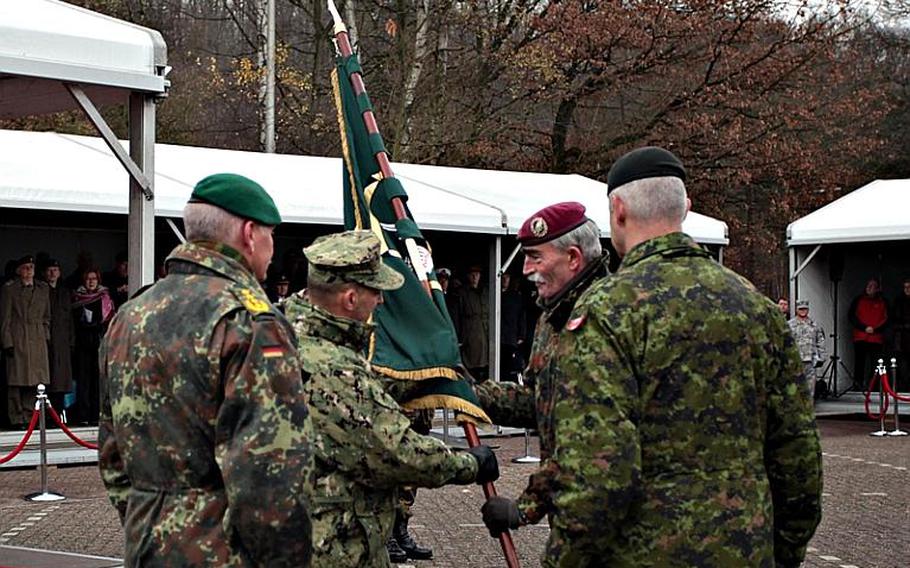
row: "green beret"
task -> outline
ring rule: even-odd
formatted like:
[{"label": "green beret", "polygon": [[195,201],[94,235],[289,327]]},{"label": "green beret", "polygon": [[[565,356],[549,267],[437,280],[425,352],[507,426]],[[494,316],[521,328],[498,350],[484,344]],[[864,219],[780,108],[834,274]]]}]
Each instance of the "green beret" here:
[{"label": "green beret", "polygon": [[240,175],[227,173],[220,173],[206,177],[197,183],[190,198],[190,203],[207,203],[218,207],[245,219],[249,219],[263,225],[275,226],[281,223],[281,218],[278,210],[273,200],[265,190],[259,184],[248,178]]},{"label": "green beret", "polygon": [[608,173],[608,194],[629,182],[650,178],[661,177],[675,177],[686,181],[686,172],[682,163],[672,152],[659,147],[649,146],[630,151],[617,160]]},{"label": "green beret", "polygon": [[382,262],[380,252],[380,241],[372,232],[360,230],[354,230],[319,237],[303,251],[309,262],[308,282],[330,283],[338,281],[353,282],[378,290],[396,290],[404,284],[404,278],[400,273]]}]

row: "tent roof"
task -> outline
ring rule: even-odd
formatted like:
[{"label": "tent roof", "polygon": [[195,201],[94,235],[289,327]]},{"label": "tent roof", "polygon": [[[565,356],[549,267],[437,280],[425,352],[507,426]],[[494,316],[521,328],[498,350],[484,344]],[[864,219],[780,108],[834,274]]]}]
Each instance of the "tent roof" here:
[{"label": "tent roof", "polygon": [[900,240],[910,239],[910,180],[876,180],[789,224],[787,230],[788,246],[836,243]]},{"label": "tent roof", "polygon": [[80,83],[96,103],[123,102],[126,92],[133,91],[164,94],[168,85],[164,77],[166,62],[166,45],[161,35],[156,31],[54,0],[5,0],[0,3],[0,118],[52,112],[75,108],[75,103],[59,81]]},{"label": "tent roof", "polygon": [[[581,176],[494,171],[393,163],[393,168],[409,193],[408,205],[424,229],[494,234],[516,234],[525,217],[556,200],[579,200],[587,206],[589,214],[608,237],[609,219],[606,185]],[[0,206],[6,207],[127,214],[128,205],[127,175],[100,138],[0,129]],[[204,176],[222,170],[246,175],[261,183],[273,196],[285,222],[338,225],[343,223],[340,158],[300,156],[157,144],[155,151],[155,211],[158,216],[179,217],[195,183]],[[725,223],[692,212],[683,228],[701,243],[727,244]],[[55,166],[47,167],[51,157]]]}]

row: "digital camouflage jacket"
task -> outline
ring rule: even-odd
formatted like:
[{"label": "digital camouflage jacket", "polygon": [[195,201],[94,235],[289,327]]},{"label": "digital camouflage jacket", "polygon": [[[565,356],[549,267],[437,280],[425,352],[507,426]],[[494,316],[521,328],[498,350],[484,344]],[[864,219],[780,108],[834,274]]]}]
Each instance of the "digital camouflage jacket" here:
[{"label": "digital camouflage jacket", "polygon": [[315,447],[317,475],[312,514],[313,525],[314,567],[337,568],[369,568],[390,566],[385,544],[392,530],[399,486],[437,487],[449,483],[472,483],[477,476],[477,460],[469,454],[453,452],[437,439],[415,433],[398,405],[385,390],[381,378],[371,370],[364,354],[373,331],[372,325],[332,315],[295,294],[286,302],[286,310],[299,338],[298,351],[316,435]]},{"label": "digital camouflage jacket", "polygon": [[616,274],[594,283],[576,305],[555,356],[562,376],[550,408],[556,456],[553,477],[551,532],[544,564],[550,566],[798,567],[820,518],[822,480],[820,446],[811,398],[798,380],[802,370],[799,354],[783,319],[772,304],[746,280],[717,263],[685,234],[673,233],[641,243],[628,252]]},{"label": "digital camouflage jacket", "polygon": [[291,328],[272,306],[239,252],[220,244],[192,242],[178,246],[167,260],[168,275],[138,297],[126,303],[113,320],[100,350],[102,397],[99,461],[101,474],[111,500],[120,513],[125,533],[125,562],[127,566],[308,566],[311,557],[309,495],[313,482],[312,434]]},{"label": "digital camouflage jacket", "polygon": [[496,424],[539,430],[540,438],[541,466],[530,476],[528,485],[518,500],[518,507],[529,523],[536,523],[553,511],[551,497],[556,490],[556,475],[560,468],[553,410],[561,386],[567,379],[556,356],[568,334],[565,328],[576,302],[594,281],[607,275],[606,256],[589,265],[559,294],[548,303],[540,303],[543,311],[536,325],[529,362],[524,374],[524,386],[515,383],[487,381],[474,388],[482,407]]}]

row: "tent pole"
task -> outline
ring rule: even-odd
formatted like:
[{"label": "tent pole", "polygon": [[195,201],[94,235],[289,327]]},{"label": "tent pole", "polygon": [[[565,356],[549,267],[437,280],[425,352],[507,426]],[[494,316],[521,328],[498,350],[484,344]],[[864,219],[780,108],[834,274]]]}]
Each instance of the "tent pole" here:
[{"label": "tent pole", "polygon": [[792,315],[795,304],[798,287],[798,283],[796,279],[798,275],[796,271],[797,255],[796,247],[792,245],[789,249],[789,253],[790,271],[792,275],[789,281],[789,297],[790,313],[787,314],[788,318]]},{"label": "tent pole", "polygon": [[128,269],[129,295],[133,294],[144,285],[152,283],[154,279],[154,203],[153,192],[156,108],[153,98],[140,93],[131,93],[129,100],[129,122],[130,154],[131,160],[142,172],[149,187],[144,188],[140,180],[131,175],[129,179],[128,250],[129,265]]},{"label": "tent pole", "polygon": [[501,355],[500,350],[501,324],[501,275],[499,268],[501,264],[502,248],[502,236],[496,236],[490,247],[489,258],[488,284],[489,288],[489,319],[488,323],[489,335],[489,369],[488,376],[490,380],[501,381],[499,363]]}]

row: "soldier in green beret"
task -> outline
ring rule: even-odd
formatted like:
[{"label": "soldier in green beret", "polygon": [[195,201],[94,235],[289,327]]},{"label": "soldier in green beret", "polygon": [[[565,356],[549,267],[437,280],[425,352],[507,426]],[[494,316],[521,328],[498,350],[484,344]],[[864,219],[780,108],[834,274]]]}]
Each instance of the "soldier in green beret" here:
[{"label": "soldier in green beret", "polygon": [[174,249],[166,261],[168,275],[122,307],[112,322],[101,348],[102,415],[99,430],[99,461],[102,479],[124,525],[126,566],[246,566],[293,567],[308,566],[311,559],[309,501],[313,480],[312,432],[291,328],[260,288],[273,252],[272,232],[281,219],[273,200],[258,183],[237,174],[217,174],[199,181],[183,214],[188,241]]},{"label": "soldier in green beret", "polygon": [[312,508],[314,567],[335,568],[374,568],[390,566],[386,543],[392,532],[399,486],[437,487],[449,483],[482,483],[498,479],[498,463],[488,447],[482,446],[463,452],[453,452],[437,439],[416,433],[394,399],[386,392],[381,377],[372,371],[366,357],[374,327],[369,323],[374,309],[383,302],[382,291],[400,288],[404,277],[381,262],[379,238],[367,231],[352,231],[320,237],[304,251],[309,261],[307,296],[293,295],[287,303],[287,312],[300,340],[298,352],[306,382],[305,387],[314,424],[317,476]]},{"label": "soldier in green beret", "polygon": [[[651,147],[633,151],[616,162],[609,173],[611,240],[623,261],[616,273],[593,283],[572,308],[553,364],[565,379],[547,395],[550,406],[549,423],[559,460],[546,465],[546,500],[551,529],[544,566],[798,567],[821,516],[821,453],[811,398],[800,380],[802,365],[794,341],[776,307],[741,276],[717,263],[681,229],[689,206],[682,163],[666,149]],[[516,504],[504,498],[493,498],[483,516],[493,532],[522,524],[525,496]]]}]

